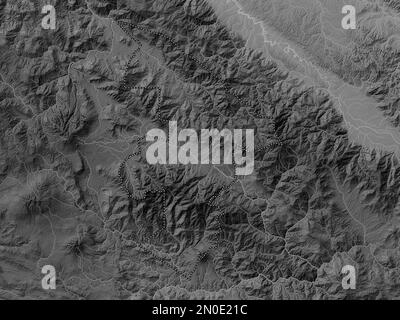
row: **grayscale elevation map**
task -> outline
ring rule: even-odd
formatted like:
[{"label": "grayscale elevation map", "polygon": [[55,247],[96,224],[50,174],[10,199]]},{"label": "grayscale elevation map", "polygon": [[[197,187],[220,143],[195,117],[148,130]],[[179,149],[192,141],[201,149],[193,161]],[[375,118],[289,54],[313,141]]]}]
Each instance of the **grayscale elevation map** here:
[{"label": "grayscale elevation map", "polygon": [[0,0],[0,300],[28,299],[197,300],[293,300],[400,299],[400,0]]}]

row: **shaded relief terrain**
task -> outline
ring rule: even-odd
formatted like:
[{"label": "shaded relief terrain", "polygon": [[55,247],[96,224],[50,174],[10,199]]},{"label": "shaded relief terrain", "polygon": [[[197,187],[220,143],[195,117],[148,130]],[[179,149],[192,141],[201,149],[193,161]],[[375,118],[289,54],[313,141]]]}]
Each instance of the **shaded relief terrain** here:
[{"label": "shaded relief terrain", "polygon": [[[0,299],[395,299],[400,297],[400,164],[399,63],[400,7],[396,1],[284,0],[80,0],[70,1],[0,0]],[[234,165],[150,165],[146,159],[146,133],[155,127],[168,131],[168,122],[177,121],[178,128],[253,129],[255,134],[255,166],[252,175],[236,177]],[[358,30],[341,29],[341,7],[352,3],[358,11]],[[57,14],[57,30],[44,30],[41,25],[43,5],[53,3]],[[50,264],[57,270],[56,290],[43,290],[41,269]],[[355,290],[342,289],[342,266],[354,265],[357,277]]]}]

